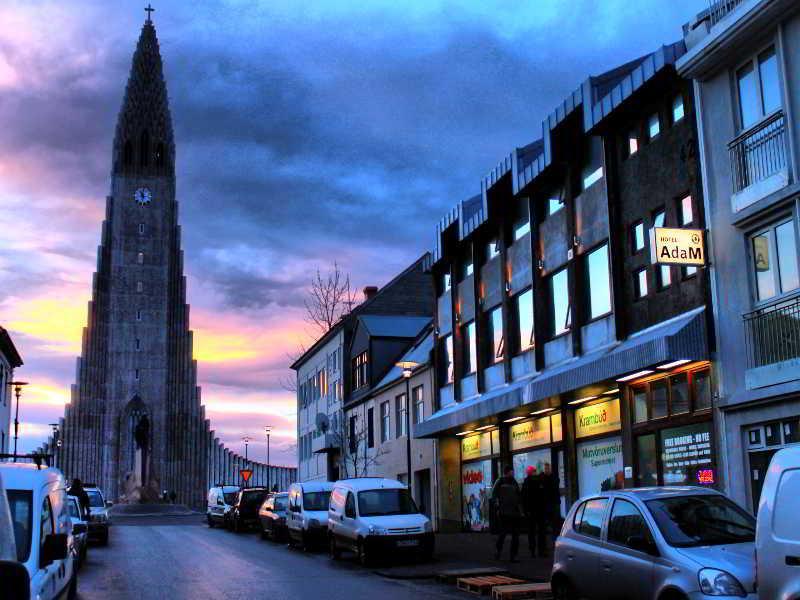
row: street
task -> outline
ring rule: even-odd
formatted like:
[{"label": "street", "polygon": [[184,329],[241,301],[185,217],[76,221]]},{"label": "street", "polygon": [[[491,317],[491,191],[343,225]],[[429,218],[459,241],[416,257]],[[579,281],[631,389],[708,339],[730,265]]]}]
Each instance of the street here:
[{"label": "street", "polygon": [[445,598],[464,597],[452,586],[446,586],[430,580],[414,581],[387,579],[361,567],[348,557],[334,563],[325,552],[309,554],[261,539],[256,533],[236,534],[218,528],[209,529],[199,516],[186,517],[145,517],[121,519],[112,526],[109,547],[90,547],[87,563],[79,574],[78,597],[84,600],[171,598],[176,599],[237,599],[269,597],[277,599],[324,597],[331,600],[370,597],[386,600],[407,598],[412,594],[417,598]]}]

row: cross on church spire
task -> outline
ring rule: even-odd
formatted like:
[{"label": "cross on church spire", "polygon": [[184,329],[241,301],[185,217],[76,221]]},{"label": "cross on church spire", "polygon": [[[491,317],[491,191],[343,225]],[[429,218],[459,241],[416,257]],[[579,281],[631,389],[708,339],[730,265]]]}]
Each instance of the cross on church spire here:
[{"label": "cross on church spire", "polygon": [[148,2],[148,6],[144,9],[147,14],[147,21],[151,23],[151,13],[155,11],[155,10]]}]

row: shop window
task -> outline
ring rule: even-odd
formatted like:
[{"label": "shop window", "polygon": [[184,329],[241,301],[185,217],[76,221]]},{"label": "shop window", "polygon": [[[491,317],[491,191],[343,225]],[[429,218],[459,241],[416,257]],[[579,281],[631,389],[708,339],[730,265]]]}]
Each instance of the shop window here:
[{"label": "shop window", "polygon": [[633,389],[633,411],[634,423],[645,423],[648,419],[647,390],[647,386],[636,388]]},{"label": "shop window", "polygon": [[463,507],[462,511],[464,528],[470,531],[485,531],[489,526],[488,502],[485,500],[491,495],[492,477],[492,460],[481,460],[462,464],[461,473],[462,482],[461,483]]},{"label": "shop window", "polygon": [[550,328],[551,335],[555,337],[569,331],[571,324],[571,311],[569,290],[568,283],[568,272],[566,268],[552,275],[549,284],[550,292],[550,313],[551,317]]},{"label": "shop window", "polygon": [[712,396],[710,371],[705,370],[703,371],[697,371],[693,372],[692,377],[694,396],[694,411],[710,409],[712,406]]},{"label": "shop window", "polygon": [[[658,285],[659,289],[663,289],[667,287],[671,284],[671,267],[668,265],[661,265],[658,269]],[[654,214],[653,221],[654,219],[654,227],[659,228],[665,227],[665,213],[663,209]]]},{"label": "shop window", "polygon": [[527,198],[524,198],[519,201],[518,208],[518,215],[513,225],[513,236],[515,241],[520,239],[530,232],[530,218]]},{"label": "shop window", "polygon": [[663,472],[662,483],[666,485],[678,485],[695,484],[699,482],[699,476],[698,471],[712,469],[711,428],[711,422],[666,429],[660,431],[661,445],[661,460]]},{"label": "shop window", "polygon": [[666,379],[653,381],[650,385],[652,408],[652,418],[654,419],[666,417],[668,413],[668,384]]},{"label": "shop window", "polygon": [[604,173],[603,166],[603,149],[602,138],[598,136],[591,136],[586,141],[586,153],[582,175],[583,189],[586,190],[601,179]]},{"label": "shop window", "polygon": [[576,516],[575,528],[576,532],[585,535],[599,538],[601,533],[602,525],[607,503],[607,499],[603,498],[586,501],[580,511],[580,521],[578,521]]},{"label": "shop window", "polygon": [[636,481],[636,485],[641,487],[654,486],[658,485],[656,438],[655,434],[640,435],[636,439],[636,458],[637,464]]},{"label": "shop window", "polygon": [[670,377],[671,401],[671,413],[673,415],[686,413],[690,411],[689,386],[687,373],[683,372]]},{"label": "shop window", "polygon": [[490,241],[487,245],[487,249],[486,258],[487,262],[500,255],[500,251],[499,242],[496,238]]},{"label": "shop window", "polygon": [[631,226],[631,243],[632,251],[634,254],[642,251],[645,247],[645,242],[644,225],[643,221],[639,221]]},{"label": "shop window", "polygon": [[493,364],[502,361],[505,349],[504,344],[502,316],[502,307],[498,306],[489,312],[487,325],[488,327],[487,335],[488,348],[488,363]]},{"label": "shop window", "polygon": [[587,259],[587,265],[589,296],[590,319],[596,319],[611,312],[611,300],[610,277],[608,250],[608,245],[606,244],[588,254]]},{"label": "shop window", "polygon": [[642,268],[634,273],[634,293],[636,299],[642,299],[648,295],[647,268]]},{"label": "shop window", "polygon": [[516,296],[515,301],[516,314],[518,326],[518,348],[520,352],[526,351],[534,346],[534,314],[533,289],[529,289],[524,292]]},{"label": "shop window", "polygon": [[[630,502],[618,499],[614,502],[609,520],[607,537],[609,542],[627,547],[631,538],[637,538],[647,540],[652,540],[650,531],[640,511]],[[635,550],[641,550],[638,548],[632,548]]]},{"label": "shop window", "polygon": [[477,368],[476,328],[474,320],[462,327],[463,351],[463,373],[466,375],[474,372]]},{"label": "shop window", "polygon": [[778,65],[775,50],[771,47],[750,61],[737,72],[737,87],[740,116],[740,124],[742,129],[747,129],[755,124],[765,116],[770,114],[781,107],[781,97]]},{"label": "shop window", "polygon": [[452,383],[454,379],[453,360],[453,342],[452,335],[446,335],[441,341],[441,366],[440,364],[442,381],[446,384]]},{"label": "shop window", "polygon": [[800,271],[798,267],[797,248],[794,227],[794,221],[790,219],[783,221],[771,226],[755,235],[751,238],[752,264],[756,286],[758,300],[766,300],[773,297],[800,288]]},{"label": "shop window", "polygon": [[673,123],[677,123],[683,119],[685,115],[684,103],[683,96],[679,94],[679,95],[674,98],[672,106],[672,117]]}]

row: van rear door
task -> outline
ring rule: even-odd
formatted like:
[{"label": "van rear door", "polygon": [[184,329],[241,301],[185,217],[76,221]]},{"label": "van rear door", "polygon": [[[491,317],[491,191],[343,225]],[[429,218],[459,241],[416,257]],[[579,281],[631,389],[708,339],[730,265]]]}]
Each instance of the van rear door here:
[{"label": "van rear door", "polygon": [[761,505],[759,509],[757,542],[759,594],[760,598],[786,598],[795,597],[800,594],[800,521],[797,517],[797,499],[800,495],[800,468],[791,468],[780,471],[780,464],[773,464],[770,468],[763,488]]}]

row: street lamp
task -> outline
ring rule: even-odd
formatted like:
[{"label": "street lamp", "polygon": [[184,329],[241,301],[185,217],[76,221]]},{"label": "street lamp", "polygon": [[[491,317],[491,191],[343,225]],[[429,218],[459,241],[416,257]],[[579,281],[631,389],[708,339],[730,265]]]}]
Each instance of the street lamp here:
[{"label": "street lamp", "polygon": [[17,402],[16,407],[14,423],[14,461],[16,462],[18,443],[19,413],[20,398],[22,387],[28,385],[28,382],[22,381],[11,381],[7,384],[13,387]]},{"label": "street lamp", "polygon": [[266,436],[267,442],[267,458],[266,462],[267,466],[267,489],[271,491],[271,481],[270,458],[270,436],[272,429],[272,425],[264,426],[264,431]]},{"label": "street lamp", "polygon": [[245,436],[240,439],[244,442],[245,448],[245,468],[248,461],[248,445],[251,440],[248,436]]},{"label": "street lamp", "polygon": [[405,417],[406,425],[406,439],[407,479],[408,490],[413,500],[413,481],[411,465],[411,439],[410,414],[411,410],[410,391],[410,380],[414,371],[420,364],[414,361],[407,360],[396,363],[396,366],[402,369],[402,375],[406,382],[406,393],[405,397],[406,405],[406,413]]}]

